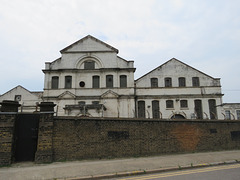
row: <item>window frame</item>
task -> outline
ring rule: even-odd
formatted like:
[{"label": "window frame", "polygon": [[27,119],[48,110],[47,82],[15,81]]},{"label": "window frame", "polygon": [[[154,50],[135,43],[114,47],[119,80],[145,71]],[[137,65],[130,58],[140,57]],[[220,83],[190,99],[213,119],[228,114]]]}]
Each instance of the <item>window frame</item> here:
[{"label": "window frame", "polygon": [[165,79],[164,77],[165,87],[172,87],[172,78],[170,77],[166,77]]},{"label": "window frame", "polygon": [[101,76],[96,75],[92,76],[92,88],[100,88],[100,77]]},{"label": "window frame", "polygon": [[174,109],[174,101],[172,100],[166,100],[166,109]]},{"label": "window frame", "polygon": [[[114,82],[113,75],[106,75],[106,88],[113,88],[114,86]],[[109,81],[111,78],[111,82]]]},{"label": "window frame", "polygon": [[[72,87],[72,76],[68,75],[69,76],[65,76],[65,87],[64,85],[65,89],[71,89]],[[68,80],[68,78],[69,78],[69,79]],[[69,81],[69,82],[68,83],[68,81]]]},{"label": "window frame", "polygon": [[[180,100],[180,107],[181,109],[185,109],[188,108],[188,100]],[[185,105],[184,106],[184,104],[185,104]]]},{"label": "window frame", "polygon": [[120,88],[126,88],[127,86],[127,75],[121,75],[119,76],[120,80]]},{"label": "window frame", "polygon": [[186,78],[184,77],[179,77],[178,79],[179,85],[179,87],[186,87]]},{"label": "window frame", "polygon": [[158,86],[158,78],[151,78],[150,81],[152,89],[153,88],[159,87]]},{"label": "window frame", "polygon": [[84,69],[88,70],[92,70],[95,69],[95,61],[91,60],[88,60],[84,61]]},{"label": "window frame", "polygon": [[192,86],[195,87],[200,87],[200,81],[199,77],[192,77]]},{"label": "window frame", "polygon": [[52,76],[51,81],[51,89],[59,89],[59,76]]}]

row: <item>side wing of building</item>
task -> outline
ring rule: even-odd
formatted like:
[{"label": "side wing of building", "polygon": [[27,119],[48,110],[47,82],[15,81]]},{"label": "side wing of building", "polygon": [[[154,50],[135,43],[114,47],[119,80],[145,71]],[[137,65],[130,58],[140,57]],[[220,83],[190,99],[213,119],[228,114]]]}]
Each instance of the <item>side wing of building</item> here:
[{"label": "side wing of building", "polygon": [[137,109],[137,117],[156,118],[171,118],[200,119],[224,119],[222,112],[222,108],[218,105],[222,104],[222,96],[221,87],[219,78],[214,78],[174,58],[134,81],[136,82]]}]

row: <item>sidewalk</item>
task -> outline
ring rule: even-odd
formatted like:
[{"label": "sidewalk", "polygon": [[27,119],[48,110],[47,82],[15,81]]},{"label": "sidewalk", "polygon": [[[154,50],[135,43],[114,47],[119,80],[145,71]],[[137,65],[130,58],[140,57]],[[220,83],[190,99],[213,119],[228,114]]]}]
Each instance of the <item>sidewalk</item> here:
[{"label": "sidewalk", "polygon": [[88,179],[92,178],[101,179],[99,178],[106,179],[112,177],[112,178],[117,175],[122,176],[132,174],[148,173],[153,172],[158,172],[182,168],[188,168],[200,166],[217,165],[227,163],[233,163],[240,162],[240,150],[236,150],[232,151],[207,152],[203,153],[182,154],[172,155],[166,155],[150,157],[145,157],[122,159],[100,160],[88,160],[68,162],[56,162],[49,164],[35,164],[31,162],[23,163],[18,163],[14,164],[10,167],[4,167],[0,168],[0,179],[9,180],[36,180],[59,179],[67,179],[71,180],[76,179]]}]

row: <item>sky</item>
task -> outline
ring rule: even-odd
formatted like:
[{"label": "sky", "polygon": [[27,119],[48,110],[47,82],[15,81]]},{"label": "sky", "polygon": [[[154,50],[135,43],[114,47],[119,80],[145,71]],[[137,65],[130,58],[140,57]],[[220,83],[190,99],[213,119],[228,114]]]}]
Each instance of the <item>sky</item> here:
[{"label": "sky", "polygon": [[223,100],[224,103],[240,103],[240,0],[234,0],[120,0],[10,0],[0,0],[1,4],[0,11],[0,94],[4,93],[18,85],[20,85],[31,91],[43,91],[44,75],[42,71],[45,66],[45,62],[49,62],[53,61],[61,56],[59,51],[76,41],[88,35],[91,35],[103,41],[119,50],[119,56],[127,60],[134,60],[134,65],[136,69],[135,80],[173,57],[215,78],[221,78],[222,91],[224,95]]}]

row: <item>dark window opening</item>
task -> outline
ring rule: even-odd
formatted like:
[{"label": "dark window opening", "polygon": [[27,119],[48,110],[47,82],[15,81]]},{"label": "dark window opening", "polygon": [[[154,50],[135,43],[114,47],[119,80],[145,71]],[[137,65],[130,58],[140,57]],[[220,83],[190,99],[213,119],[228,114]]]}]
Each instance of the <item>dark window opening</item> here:
[{"label": "dark window opening", "polygon": [[188,108],[188,101],[186,100],[181,100],[180,103],[180,107],[183,108]]},{"label": "dark window opening", "polygon": [[80,87],[85,87],[85,82],[83,81],[82,80],[79,84]]},{"label": "dark window opening", "polygon": [[99,88],[100,86],[100,80],[99,76],[93,76],[92,79],[92,87],[95,88]]},{"label": "dark window opening", "polygon": [[156,78],[151,78],[151,87],[158,87],[158,79]]},{"label": "dark window opening", "polygon": [[72,76],[65,76],[65,88],[72,88]]},{"label": "dark window opening", "polygon": [[108,138],[114,140],[120,140],[129,139],[129,132],[127,131],[108,131]]},{"label": "dark window opening", "polygon": [[192,86],[195,87],[199,87],[200,86],[199,77],[193,77],[192,80]]},{"label": "dark window opening", "polygon": [[125,88],[123,87],[127,87],[127,76],[125,75],[120,75],[120,87]]},{"label": "dark window opening", "polygon": [[197,116],[196,118],[199,119],[203,119],[202,103],[202,101],[200,100],[196,100],[194,101],[195,105],[195,112]]},{"label": "dark window opening", "polygon": [[106,78],[106,87],[109,88],[113,88],[113,75],[107,75]]},{"label": "dark window opening", "polygon": [[53,76],[52,78],[51,85],[51,89],[58,89],[59,83],[59,77],[57,76]]},{"label": "dark window opening", "polygon": [[138,101],[138,118],[145,118],[145,101]]},{"label": "dark window opening", "polygon": [[180,77],[179,80],[179,87],[186,87],[186,81],[184,77]]},{"label": "dark window opening", "polygon": [[78,104],[83,106],[84,105],[86,104],[85,101],[79,101]]},{"label": "dark window opening", "polygon": [[99,101],[92,101],[92,104],[97,105],[99,104]]},{"label": "dark window opening", "polygon": [[237,118],[237,120],[240,120],[240,110],[236,110]]},{"label": "dark window opening", "polygon": [[231,120],[231,114],[230,110],[226,110],[225,112],[226,118],[227,120]]},{"label": "dark window opening", "polygon": [[166,103],[166,108],[174,108],[173,100],[167,100]]},{"label": "dark window opening", "polygon": [[212,134],[217,133],[217,129],[210,129],[210,133]]},{"label": "dark window opening", "polygon": [[217,119],[217,113],[216,104],[216,100],[215,99],[211,99],[207,102],[209,103],[209,107],[210,119]]},{"label": "dark window opening", "polygon": [[231,131],[231,137],[232,141],[240,141],[240,131]]},{"label": "dark window opening", "polygon": [[168,77],[169,78],[165,78],[165,87],[172,87],[172,79]]},{"label": "dark window opening", "polygon": [[89,69],[87,70],[95,69],[95,62],[93,61],[85,61],[84,64],[84,69]]},{"label": "dark window opening", "polygon": [[158,100],[154,100],[153,102],[152,100],[152,110],[153,118],[160,118],[160,112],[159,105],[159,101]]}]

